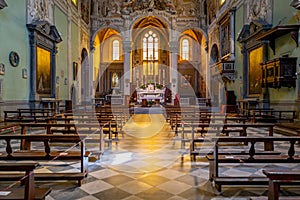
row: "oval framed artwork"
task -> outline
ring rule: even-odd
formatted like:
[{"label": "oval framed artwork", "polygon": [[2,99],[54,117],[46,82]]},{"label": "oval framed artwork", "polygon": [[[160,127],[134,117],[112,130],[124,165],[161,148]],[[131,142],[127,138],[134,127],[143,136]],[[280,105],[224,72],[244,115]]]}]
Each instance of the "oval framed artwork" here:
[{"label": "oval framed artwork", "polygon": [[11,65],[15,67],[18,66],[19,62],[20,58],[19,60],[19,56],[18,53],[17,53],[13,51],[11,51],[9,55],[9,60]]}]

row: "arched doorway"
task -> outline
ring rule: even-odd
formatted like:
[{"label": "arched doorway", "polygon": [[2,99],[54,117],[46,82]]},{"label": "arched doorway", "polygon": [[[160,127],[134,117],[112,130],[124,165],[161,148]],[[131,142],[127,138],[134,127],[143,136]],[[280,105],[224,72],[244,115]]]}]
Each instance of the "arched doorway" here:
[{"label": "arched doorway", "polygon": [[94,43],[93,68],[94,68],[95,94],[96,98],[102,97],[106,97],[107,95],[118,94],[122,94],[123,85],[121,79],[124,73],[124,63],[123,46],[123,42],[121,34],[115,29],[111,28],[105,28],[98,31],[95,36]]},{"label": "arched doorway", "polygon": [[189,98],[193,101],[193,97],[195,94],[197,98],[205,98],[206,96],[206,57],[207,53],[203,45],[206,41],[206,39],[202,33],[198,30],[192,29],[188,29],[183,31],[180,36],[178,40],[178,47],[179,51],[178,62],[178,69],[179,75],[178,79],[179,83],[178,90],[182,97],[183,96]]}]

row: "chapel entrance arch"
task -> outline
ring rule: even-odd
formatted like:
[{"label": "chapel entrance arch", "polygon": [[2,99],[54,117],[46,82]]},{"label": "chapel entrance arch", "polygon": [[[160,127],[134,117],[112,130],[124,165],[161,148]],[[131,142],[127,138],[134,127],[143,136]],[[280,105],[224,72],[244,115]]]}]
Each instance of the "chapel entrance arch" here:
[{"label": "chapel entrance arch", "polygon": [[170,85],[170,63],[169,32],[167,25],[164,21],[156,17],[152,16],[147,16],[137,21],[133,26],[131,32],[132,44],[131,59],[132,57],[131,92],[138,88],[143,88],[150,84],[153,84],[155,88],[157,86],[158,88],[168,86]]}]

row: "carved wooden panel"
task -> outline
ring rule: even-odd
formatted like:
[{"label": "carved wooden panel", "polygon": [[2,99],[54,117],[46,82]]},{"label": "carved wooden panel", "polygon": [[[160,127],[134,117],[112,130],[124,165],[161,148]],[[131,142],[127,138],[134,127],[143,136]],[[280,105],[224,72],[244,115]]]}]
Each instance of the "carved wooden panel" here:
[{"label": "carved wooden panel", "polygon": [[296,68],[297,58],[295,57],[280,57],[282,58],[277,58],[266,62],[262,64],[263,87],[270,87],[274,88],[287,87],[296,87]]}]

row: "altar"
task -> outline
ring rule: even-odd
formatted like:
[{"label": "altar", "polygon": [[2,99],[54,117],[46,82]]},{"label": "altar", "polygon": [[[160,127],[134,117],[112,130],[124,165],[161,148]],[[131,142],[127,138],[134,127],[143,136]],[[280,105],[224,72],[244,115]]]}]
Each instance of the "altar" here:
[{"label": "altar", "polygon": [[164,103],[165,95],[165,89],[162,89],[150,90],[147,88],[145,89],[137,89],[137,101],[140,105],[141,104],[143,100],[156,102],[160,103]]}]

